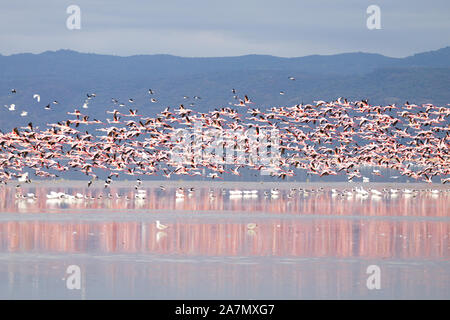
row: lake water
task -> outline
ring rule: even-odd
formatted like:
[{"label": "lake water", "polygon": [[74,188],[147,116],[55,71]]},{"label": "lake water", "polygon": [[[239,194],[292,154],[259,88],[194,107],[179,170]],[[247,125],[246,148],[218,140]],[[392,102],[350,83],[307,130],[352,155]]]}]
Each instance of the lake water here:
[{"label": "lake water", "polygon": [[[14,186],[0,187],[0,299],[450,299],[450,192],[441,185],[438,195],[429,191],[365,196],[333,194],[329,188],[350,189],[348,184],[300,184],[296,185],[280,184],[278,194],[271,194],[271,184],[244,184],[196,183],[194,192],[184,191],[184,197],[175,197],[177,183],[150,183],[143,186],[147,193],[146,199],[136,200],[133,184],[119,183],[107,191],[98,186],[86,188],[85,183],[34,184],[21,188],[20,193],[34,192],[36,199],[17,199]],[[79,266],[81,289],[67,289],[67,268],[72,265]],[[380,271],[380,289],[369,289],[367,267],[377,265]],[[96,199],[46,199],[51,190],[74,195],[78,192]],[[229,189],[254,190],[258,192],[230,196]],[[365,185],[380,190],[397,186]],[[156,227],[156,220],[169,227],[163,231]],[[165,184],[166,190],[160,190],[159,184]],[[257,225],[249,230],[248,223]],[[421,184],[422,190],[431,187]]]}]

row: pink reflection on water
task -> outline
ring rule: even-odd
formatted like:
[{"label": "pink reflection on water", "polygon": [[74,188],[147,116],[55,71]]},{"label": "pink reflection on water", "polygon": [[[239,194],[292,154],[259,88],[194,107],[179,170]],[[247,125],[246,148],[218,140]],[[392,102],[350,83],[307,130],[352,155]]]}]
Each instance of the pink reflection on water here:
[{"label": "pink reflection on water", "polygon": [[[47,201],[45,195],[51,191],[62,191],[72,194],[77,192],[96,197],[105,191],[99,189],[33,188],[37,200],[16,199],[14,188],[0,188],[0,210],[6,214],[0,222],[0,254],[6,254],[7,260],[0,267],[0,280],[7,282],[8,297],[20,288],[22,297],[32,293],[37,297],[45,296],[49,285],[65,275],[67,264],[79,263],[95,281],[87,279],[86,283],[98,285],[86,287],[87,296],[101,298],[109,297],[184,298],[197,291],[197,298],[309,298],[372,297],[365,284],[367,264],[380,264],[383,270],[382,283],[384,298],[448,297],[448,273],[446,269],[450,254],[449,244],[450,228],[449,214],[450,194],[443,192],[438,195],[423,191],[415,196],[351,197],[335,197],[329,191],[289,196],[289,192],[281,191],[278,197],[264,197],[264,191],[260,190],[257,198],[230,198],[229,193],[216,188],[212,198],[209,189],[199,189],[177,201],[174,188],[163,191],[153,188],[147,189],[147,200],[134,200],[134,189],[112,189],[111,194],[123,194],[121,199],[61,201]],[[57,297],[70,296],[64,286],[57,285],[51,290]],[[156,229],[156,218],[170,227],[163,231]],[[253,230],[246,228],[250,221],[258,226]],[[36,287],[30,288],[29,279],[32,275]],[[133,209],[142,209],[139,216]],[[122,199],[126,194],[130,197],[129,201]],[[52,259],[46,259],[44,254],[50,254]]]},{"label": "pink reflection on water", "polygon": [[91,223],[27,221],[0,222],[0,250],[4,252],[26,252],[83,253],[91,252],[106,253],[146,253],[168,255],[207,256],[268,256],[291,257],[343,257],[422,259],[449,259],[449,223],[437,221],[400,221],[325,219],[303,220],[286,220],[266,219],[258,223],[257,229],[253,231],[247,230],[246,224],[220,220],[216,223],[164,222],[170,227],[165,231],[159,231],[152,222],[112,222],[108,221]]},{"label": "pink reflection on water", "polygon": [[[74,211],[81,210],[113,210],[117,211],[137,209],[142,210],[193,211],[200,213],[204,211],[251,212],[261,212],[273,214],[302,214],[306,215],[363,216],[449,217],[450,192],[443,192],[438,195],[427,192],[421,192],[413,196],[405,194],[361,197],[357,195],[350,197],[335,196],[329,191],[289,195],[289,191],[281,191],[277,198],[264,195],[267,190],[259,190],[257,197],[230,197],[228,190],[214,189],[212,198],[208,188],[199,189],[190,195],[187,191],[182,199],[175,197],[175,188],[170,188],[164,191],[154,188],[147,188],[147,198],[143,200],[135,199],[135,190],[131,188],[112,188],[107,191],[100,189],[75,188],[59,187],[55,186],[51,188],[47,187],[30,188],[22,193],[33,192],[38,199],[15,199],[15,188],[0,188],[0,211],[14,213],[60,212],[61,209]],[[55,199],[47,199],[46,195],[51,191],[64,192],[73,195],[79,193],[96,199],[79,199],[75,200]],[[111,200],[107,196],[108,192],[112,196]],[[121,199],[116,199],[116,194],[120,195]],[[98,199],[101,194],[102,198]]]}]

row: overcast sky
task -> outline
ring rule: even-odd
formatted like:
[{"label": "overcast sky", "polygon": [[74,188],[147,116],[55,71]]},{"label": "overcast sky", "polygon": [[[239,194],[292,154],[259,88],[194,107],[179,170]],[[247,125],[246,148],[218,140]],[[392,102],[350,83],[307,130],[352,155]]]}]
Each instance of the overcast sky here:
[{"label": "overcast sky", "polygon": [[[248,54],[267,54],[285,57],[294,57],[315,54],[331,54],[357,51],[379,53],[394,57],[402,57],[420,52],[439,49],[450,45],[450,0],[425,1],[421,0],[368,0],[229,0],[225,1],[205,0],[131,0],[123,1],[101,0],[18,0],[10,1],[0,0],[0,53],[6,55],[25,52],[39,53],[47,50],[70,49],[84,52],[125,55],[166,53],[181,56],[232,56]],[[78,5],[81,10],[81,30],[69,30],[66,26],[67,15],[66,10],[69,5]],[[381,30],[369,30],[366,25],[368,5],[377,4],[381,10]]]}]

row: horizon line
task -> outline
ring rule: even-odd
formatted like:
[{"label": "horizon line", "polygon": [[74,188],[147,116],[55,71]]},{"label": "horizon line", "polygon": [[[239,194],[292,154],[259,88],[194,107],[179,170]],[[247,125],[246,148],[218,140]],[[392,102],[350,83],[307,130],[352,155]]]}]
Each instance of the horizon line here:
[{"label": "horizon line", "polygon": [[332,54],[313,54],[302,56],[298,56],[286,57],[278,56],[267,54],[263,54],[253,53],[240,55],[230,56],[179,56],[174,54],[166,53],[148,53],[128,55],[119,55],[110,53],[106,53],[84,52],[66,48],[63,48],[55,50],[48,50],[37,53],[28,52],[14,53],[7,55],[0,53],[0,56],[6,57],[10,57],[18,55],[40,55],[48,53],[57,53],[63,51],[71,52],[81,54],[92,55],[109,56],[121,58],[127,58],[143,56],[168,56],[187,59],[204,59],[227,58],[234,58],[252,56],[259,56],[272,57],[282,59],[291,59],[311,57],[327,57],[343,55],[354,54],[359,54],[376,55],[388,58],[395,59],[402,59],[414,56],[420,54],[429,53],[438,51],[446,49],[450,49],[450,45],[438,49],[426,51],[417,52],[413,54],[401,57],[395,57],[384,55],[380,53],[358,51],[348,52],[344,52]]}]

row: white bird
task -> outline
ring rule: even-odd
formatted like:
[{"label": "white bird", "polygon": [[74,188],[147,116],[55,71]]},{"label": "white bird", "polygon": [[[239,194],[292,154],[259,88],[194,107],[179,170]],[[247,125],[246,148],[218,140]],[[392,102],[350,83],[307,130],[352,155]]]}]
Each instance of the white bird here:
[{"label": "white bird", "polygon": [[22,111],[20,115],[21,116],[23,117],[28,115],[28,112],[26,111]]},{"label": "white bird", "polygon": [[61,199],[66,197],[66,194],[63,192],[59,192],[51,191],[50,194],[48,194],[45,196],[49,199]]},{"label": "white bird", "polygon": [[146,198],[146,194],[144,193],[137,193],[136,195],[135,193],[135,198],[139,200],[147,199]]},{"label": "white bird", "polygon": [[257,224],[255,223],[248,223],[247,225],[247,229],[250,230],[254,230],[257,226]]},{"label": "white bird", "polygon": [[75,196],[71,195],[67,195],[69,194],[65,195],[66,200],[69,202],[71,202],[75,200],[76,198]]},{"label": "white bird", "polygon": [[21,175],[18,179],[19,182],[24,182],[28,181],[28,172],[25,172],[25,173]]},{"label": "white bird", "polygon": [[156,228],[159,230],[164,230],[168,228],[168,226],[163,224],[162,225],[158,219],[156,222]]},{"label": "white bird", "polygon": [[11,104],[8,109],[10,111],[15,111],[15,104]]},{"label": "white bird", "polygon": [[178,188],[176,191],[176,197],[179,198],[184,198],[185,194],[184,196],[184,189],[182,188]]},{"label": "white bird", "polygon": [[378,191],[380,190],[372,189],[371,192],[376,195],[382,195],[382,192]]},{"label": "white bird", "polygon": [[[370,193],[362,187],[361,188],[357,189],[359,188],[355,188],[355,191],[359,194],[363,195],[367,195]],[[372,191],[373,193],[373,190]]]},{"label": "white bird", "polygon": [[37,99],[37,102],[40,102],[40,95],[38,94],[34,94],[33,97],[33,99]]}]

